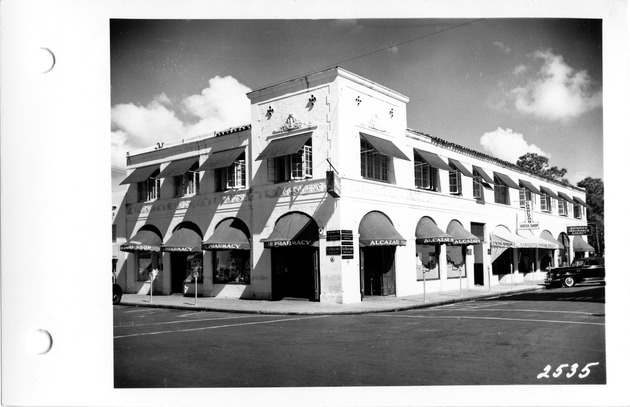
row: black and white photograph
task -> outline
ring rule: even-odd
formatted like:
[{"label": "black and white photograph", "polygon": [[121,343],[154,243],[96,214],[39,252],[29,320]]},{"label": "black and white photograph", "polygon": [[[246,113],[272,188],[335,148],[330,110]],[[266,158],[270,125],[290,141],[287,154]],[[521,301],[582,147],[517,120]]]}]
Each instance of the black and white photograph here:
[{"label": "black and white photograph", "polygon": [[515,2],[512,10],[493,2],[411,3],[347,3],[263,2],[116,2],[91,9],[85,5],[45,17],[47,5],[33,15],[14,3],[3,6],[3,18],[20,17],[3,28],[3,47],[20,39],[21,53],[11,48],[3,55],[2,202],[2,291],[3,405],[275,405],[351,406],[630,405],[622,390],[628,362],[628,285],[624,276],[623,151],[627,151],[628,57],[627,2],[553,0],[541,11],[538,2]]}]

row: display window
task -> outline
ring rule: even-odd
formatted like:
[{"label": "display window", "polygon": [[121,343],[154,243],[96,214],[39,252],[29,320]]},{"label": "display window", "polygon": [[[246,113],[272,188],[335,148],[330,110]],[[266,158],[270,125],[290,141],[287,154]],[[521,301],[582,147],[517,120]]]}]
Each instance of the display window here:
[{"label": "display window", "polygon": [[250,284],[250,261],[249,250],[214,250],[214,264],[213,281],[217,284]]},{"label": "display window", "polygon": [[451,278],[466,277],[465,254],[466,246],[446,246],[447,274],[447,278]]},{"label": "display window", "polygon": [[439,265],[439,246],[433,245],[416,245],[416,255],[417,253],[416,264],[417,280],[420,281],[424,279],[427,280],[434,280],[440,278]]}]

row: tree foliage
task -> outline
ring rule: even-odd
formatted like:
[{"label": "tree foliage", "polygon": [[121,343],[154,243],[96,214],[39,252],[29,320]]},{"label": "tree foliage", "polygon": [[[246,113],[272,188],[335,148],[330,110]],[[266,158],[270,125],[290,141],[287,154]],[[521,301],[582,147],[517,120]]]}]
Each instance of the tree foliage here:
[{"label": "tree foliage", "polygon": [[604,185],[602,179],[588,177],[578,183],[577,186],[586,189],[586,203],[588,204],[587,213],[587,220],[594,228],[594,235],[589,236],[589,244],[596,248],[599,248],[599,254],[603,253],[605,245],[604,240]]},{"label": "tree foliage", "polygon": [[537,175],[567,184],[569,184],[568,180],[564,178],[567,172],[565,168],[561,169],[555,166],[551,167],[548,158],[534,153],[527,153],[517,159],[516,165]]}]

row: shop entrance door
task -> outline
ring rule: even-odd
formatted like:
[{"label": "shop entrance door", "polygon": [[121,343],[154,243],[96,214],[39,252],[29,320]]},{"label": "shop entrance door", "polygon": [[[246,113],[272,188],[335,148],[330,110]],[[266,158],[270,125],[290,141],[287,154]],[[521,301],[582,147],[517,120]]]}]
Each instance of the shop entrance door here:
[{"label": "shop entrance door", "polygon": [[315,301],[319,301],[319,252],[318,248],[310,247],[293,246],[286,248],[272,248],[272,297],[277,300],[284,298],[300,298]]},{"label": "shop entrance door", "polygon": [[395,295],[396,291],[395,286],[395,246],[377,246],[373,247],[365,247],[361,249],[361,288],[364,296],[380,296]]},{"label": "shop entrance door", "polygon": [[171,262],[171,285],[172,293],[177,294],[183,294],[183,284],[185,280],[186,276],[187,264],[187,258],[189,255],[189,253],[170,252]]}]

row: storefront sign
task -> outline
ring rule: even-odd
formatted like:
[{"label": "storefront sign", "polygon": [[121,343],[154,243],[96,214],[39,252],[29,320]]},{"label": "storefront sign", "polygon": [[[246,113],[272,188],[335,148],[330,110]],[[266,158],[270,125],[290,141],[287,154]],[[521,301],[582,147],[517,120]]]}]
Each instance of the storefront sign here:
[{"label": "storefront sign", "polygon": [[519,223],[519,229],[524,230],[528,230],[539,229],[539,222],[533,222],[531,223]]},{"label": "storefront sign", "polygon": [[204,249],[208,250],[217,249],[240,249],[242,245],[241,243],[210,243],[204,245]]},{"label": "storefront sign", "polygon": [[476,244],[480,243],[480,240],[475,238],[467,238],[465,239],[454,239],[452,243],[454,245],[459,245]]},{"label": "storefront sign", "polygon": [[583,226],[567,226],[567,234],[570,235],[591,235],[592,233],[591,226],[587,225]]},{"label": "storefront sign", "polygon": [[353,240],[353,235],[352,230],[341,230],[341,240]]},{"label": "storefront sign", "polygon": [[195,252],[199,251],[199,250],[193,247],[162,247],[162,251],[167,252]]},{"label": "storefront sign", "polygon": [[420,244],[435,243],[449,243],[454,241],[451,237],[436,237],[434,238],[425,238],[417,239],[417,240]]},{"label": "storefront sign", "polygon": [[370,246],[384,246],[397,245],[401,245],[402,243],[400,240],[396,239],[383,239],[379,240],[370,240],[368,244]]},{"label": "storefront sign", "polygon": [[329,241],[336,241],[341,240],[341,231],[339,230],[330,230],[326,232],[326,240]]},{"label": "storefront sign", "polygon": [[354,247],[352,246],[342,246],[341,249],[341,254],[344,255],[349,255],[347,254],[353,255],[354,253]]},{"label": "storefront sign", "polygon": [[133,252],[133,251],[154,252],[159,252],[161,248],[155,246],[147,245],[146,245],[125,244],[120,246],[120,250]]},{"label": "storefront sign", "polygon": [[326,247],[326,255],[330,256],[334,256],[341,255],[342,251],[342,250],[341,246],[332,246],[330,247]]},{"label": "storefront sign", "polygon": [[264,247],[267,248],[281,247],[300,246],[310,246],[314,243],[313,242],[309,240],[281,240],[277,241],[270,241],[264,242]]}]

